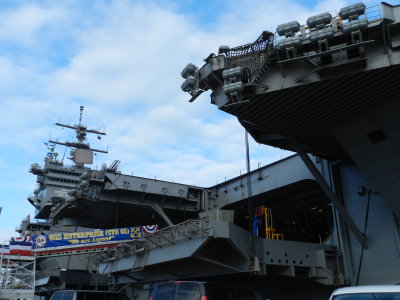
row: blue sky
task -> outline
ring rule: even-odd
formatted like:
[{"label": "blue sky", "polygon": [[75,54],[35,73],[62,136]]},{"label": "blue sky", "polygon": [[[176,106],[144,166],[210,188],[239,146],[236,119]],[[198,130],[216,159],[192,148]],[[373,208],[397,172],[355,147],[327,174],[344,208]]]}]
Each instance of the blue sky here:
[{"label": "blue sky", "polygon": [[[78,0],[40,1],[10,1],[0,1],[0,91],[2,107],[0,146],[0,184],[2,212],[0,216],[0,242],[15,235],[14,230],[26,215],[34,216],[34,211],[26,199],[35,189],[35,177],[27,171],[32,163],[41,163],[47,150],[44,144],[50,137],[62,140],[73,140],[73,132],[55,127],[54,123],[60,121],[74,125],[78,121],[80,104],[85,106],[83,121],[90,127],[107,131],[107,136],[100,141],[94,138],[90,140],[95,148],[109,148],[109,154],[96,156],[95,165],[109,164],[115,159],[121,160],[121,170],[125,173],[203,186],[210,186],[227,178],[235,177],[245,170],[244,131],[235,118],[219,111],[210,104],[209,94],[204,94],[191,104],[187,103],[189,96],[180,90],[181,82],[180,72],[190,61],[201,67],[202,60],[221,45],[235,46],[254,41],[263,30],[275,31],[277,25],[294,20],[304,24],[309,16],[327,11],[334,12],[355,1],[340,0],[324,1],[301,1],[233,0],[195,1],[162,0],[154,1],[116,0],[82,1]],[[281,150],[259,145],[251,141],[252,168],[272,162],[291,154]],[[379,3],[368,0],[367,6]],[[61,156],[64,150],[59,148]]]}]

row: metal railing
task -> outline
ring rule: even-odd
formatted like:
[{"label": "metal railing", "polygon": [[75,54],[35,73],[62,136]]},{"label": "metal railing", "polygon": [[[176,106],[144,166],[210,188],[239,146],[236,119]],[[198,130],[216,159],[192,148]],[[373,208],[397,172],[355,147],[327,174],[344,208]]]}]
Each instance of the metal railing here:
[{"label": "metal railing", "polygon": [[148,253],[151,249],[158,248],[168,245],[173,245],[182,241],[191,239],[200,238],[204,239],[212,235],[212,230],[210,220],[209,218],[204,218],[195,220],[191,219],[176,225],[170,226],[162,229],[154,233],[145,235],[140,239],[125,243],[96,254],[93,258],[99,263],[104,263],[130,256],[135,255],[142,257],[140,265],[135,267],[137,269],[142,269],[146,261]]},{"label": "metal railing", "polygon": [[145,239],[151,243],[150,248],[161,247],[168,244],[174,244],[179,241],[195,238],[204,238],[210,236],[212,232],[209,218],[205,218],[203,219],[191,219],[176,225],[170,226],[155,232],[155,233],[145,236]]},{"label": "metal railing", "polygon": [[375,5],[373,6],[367,7],[365,13],[366,18],[370,21],[377,20],[381,19],[382,17],[379,5]]}]

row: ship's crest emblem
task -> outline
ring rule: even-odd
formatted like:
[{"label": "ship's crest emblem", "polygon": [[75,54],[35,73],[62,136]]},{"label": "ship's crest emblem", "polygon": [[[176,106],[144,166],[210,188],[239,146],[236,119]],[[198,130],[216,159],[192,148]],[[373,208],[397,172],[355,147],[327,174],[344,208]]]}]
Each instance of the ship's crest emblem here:
[{"label": "ship's crest emblem", "polygon": [[44,247],[47,241],[46,236],[44,235],[39,235],[38,237],[37,235],[35,242],[37,247],[39,248]]}]

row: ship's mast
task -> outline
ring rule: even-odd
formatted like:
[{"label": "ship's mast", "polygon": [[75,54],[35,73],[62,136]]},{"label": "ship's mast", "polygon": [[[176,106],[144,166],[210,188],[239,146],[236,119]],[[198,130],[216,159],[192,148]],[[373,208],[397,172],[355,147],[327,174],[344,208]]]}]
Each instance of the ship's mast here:
[{"label": "ship's mast", "polygon": [[61,145],[72,148],[71,154],[72,156],[71,158],[77,166],[81,167],[85,164],[93,164],[93,152],[108,153],[108,151],[96,149],[91,148],[89,144],[85,142],[87,134],[90,133],[97,134],[100,139],[100,135],[106,135],[106,133],[93,129],[87,129],[87,127],[82,124],[82,118],[83,114],[84,106],[80,106],[80,110],[79,125],[73,125],[65,124],[57,122],[55,125],[65,128],[73,129],[76,133],[76,137],[77,141],[71,142],[60,142],[52,140],[49,140],[50,143]]}]

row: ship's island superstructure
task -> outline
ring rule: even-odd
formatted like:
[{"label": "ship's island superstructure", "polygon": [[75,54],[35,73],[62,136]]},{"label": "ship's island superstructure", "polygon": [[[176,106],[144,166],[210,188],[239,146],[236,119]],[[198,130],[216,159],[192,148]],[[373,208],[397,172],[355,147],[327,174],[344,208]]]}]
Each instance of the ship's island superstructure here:
[{"label": "ship's island superstructure", "polygon": [[89,168],[93,151],[85,141],[85,133],[104,134],[81,125],[56,124],[77,131],[77,142],[58,143],[72,148],[74,165],[66,168],[51,152],[43,167],[32,165],[31,172],[36,175],[39,187],[28,200],[36,209],[35,219],[46,220],[41,222],[23,221],[19,229],[22,236],[66,232],[75,232],[157,224],[159,229],[153,234],[108,248],[37,256],[36,292],[45,296],[58,288],[86,288],[119,290],[139,299],[145,299],[153,283],[161,280],[186,279],[240,282],[257,287],[270,299],[326,299],[334,288],[341,285],[400,284],[400,130],[400,7],[381,2],[380,14],[367,17],[368,11],[363,3],[358,3],[341,9],[337,17],[327,13],[308,18],[306,26],[294,21],[277,26],[276,34],[264,31],[255,42],[233,48],[221,46],[217,54],[210,54],[200,69],[191,63],[181,72],[185,80],[181,88],[190,94],[192,102],[206,91],[211,91],[211,102],[220,109],[235,116],[257,142],[293,151],[297,154],[211,187],[199,187],[123,174],[118,171],[119,160],[99,170]]}]

